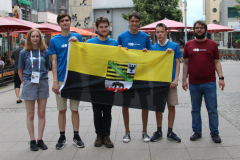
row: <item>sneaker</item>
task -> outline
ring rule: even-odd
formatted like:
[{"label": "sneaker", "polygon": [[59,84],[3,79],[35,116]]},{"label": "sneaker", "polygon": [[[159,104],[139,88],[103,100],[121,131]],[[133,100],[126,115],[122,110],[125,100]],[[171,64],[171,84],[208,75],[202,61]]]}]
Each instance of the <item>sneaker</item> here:
[{"label": "sneaker", "polygon": [[174,142],[181,142],[181,139],[173,132],[167,134],[167,139],[172,140]]},{"label": "sneaker", "polygon": [[66,144],[66,139],[64,135],[61,135],[59,139],[57,144],[56,145],[56,149],[63,149]]},{"label": "sneaker", "polygon": [[196,132],[194,132],[194,133],[190,138],[191,141],[195,141],[201,138],[201,135]]},{"label": "sneaker", "polygon": [[159,140],[160,139],[162,139],[162,132],[155,131],[157,132],[154,132],[152,137],[151,137],[150,141],[155,142]]},{"label": "sneaker", "polygon": [[103,143],[103,139],[101,134],[97,134],[96,141],[95,139],[94,146],[97,147],[101,147]]},{"label": "sneaker", "polygon": [[221,143],[221,139],[218,134],[214,134],[212,137],[212,139],[214,142],[215,143]]},{"label": "sneaker", "polygon": [[142,140],[145,142],[149,142],[150,140],[150,138],[147,133],[142,133]]},{"label": "sneaker", "polygon": [[126,133],[123,138],[123,140],[122,138],[123,142],[127,143],[131,141],[130,133]]},{"label": "sneaker", "polygon": [[47,145],[42,141],[44,140],[38,140],[38,143],[37,144],[40,149],[44,150],[48,149]]},{"label": "sneaker", "polygon": [[110,140],[110,135],[107,135],[103,137],[103,144],[105,144],[105,147],[109,148],[113,148],[114,146],[113,142]]},{"label": "sneaker", "polygon": [[76,134],[73,139],[73,144],[77,146],[79,148],[84,148],[85,146],[81,139],[79,135],[76,136]]},{"label": "sneaker", "polygon": [[31,142],[30,140],[30,150],[33,151],[38,151],[39,150],[37,144],[36,145],[36,140],[32,140]]}]

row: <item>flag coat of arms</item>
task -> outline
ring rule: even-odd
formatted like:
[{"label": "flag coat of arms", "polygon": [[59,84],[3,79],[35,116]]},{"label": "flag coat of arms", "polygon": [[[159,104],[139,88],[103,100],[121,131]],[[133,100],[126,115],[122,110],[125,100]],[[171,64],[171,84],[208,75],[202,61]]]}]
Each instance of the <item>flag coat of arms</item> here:
[{"label": "flag coat of arms", "polygon": [[121,106],[156,111],[163,112],[165,107],[170,85],[172,78],[172,70],[174,53],[169,53],[165,51],[150,51],[144,52],[140,50],[127,49],[120,47],[103,45],[78,42],[70,42],[68,52],[67,69],[64,82],[60,89],[61,96],[70,99],[95,103]]}]

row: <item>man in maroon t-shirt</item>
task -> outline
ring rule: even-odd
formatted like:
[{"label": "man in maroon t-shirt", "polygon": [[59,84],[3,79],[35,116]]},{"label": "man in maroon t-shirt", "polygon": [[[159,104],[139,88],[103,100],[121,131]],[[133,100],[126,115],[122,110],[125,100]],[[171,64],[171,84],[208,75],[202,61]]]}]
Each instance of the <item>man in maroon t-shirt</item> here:
[{"label": "man in maroon t-shirt", "polygon": [[221,139],[219,136],[218,126],[219,124],[218,118],[217,103],[216,82],[215,71],[217,72],[219,79],[219,87],[223,90],[225,85],[224,78],[222,73],[222,69],[219,57],[219,53],[217,43],[209,39],[205,38],[205,36],[207,29],[207,25],[202,21],[196,21],[193,28],[195,33],[196,39],[190,41],[185,44],[183,59],[184,57],[183,72],[183,79],[182,86],[185,91],[188,89],[187,77],[189,73],[189,87],[192,105],[192,127],[194,134],[190,138],[191,141],[195,141],[201,138],[202,132],[201,110],[202,98],[204,95],[204,98],[207,110],[208,111],[210,132],[212,139],[215,143],[221,143]]}]

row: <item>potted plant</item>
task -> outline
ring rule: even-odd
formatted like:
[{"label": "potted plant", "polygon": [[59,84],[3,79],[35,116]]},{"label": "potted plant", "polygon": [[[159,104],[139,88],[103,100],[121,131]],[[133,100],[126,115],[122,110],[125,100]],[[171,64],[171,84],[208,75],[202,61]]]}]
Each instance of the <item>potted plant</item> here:
[{"label": "potted plant", "polygon": [[235,48],[240,48],[240,39],[236,40],[235,44]]},{"label": "potted plant", "polygon": [[234,49],[235,47],[236,49],[236,43],[238,40],[237,39],[233,39],[232,44]]}]

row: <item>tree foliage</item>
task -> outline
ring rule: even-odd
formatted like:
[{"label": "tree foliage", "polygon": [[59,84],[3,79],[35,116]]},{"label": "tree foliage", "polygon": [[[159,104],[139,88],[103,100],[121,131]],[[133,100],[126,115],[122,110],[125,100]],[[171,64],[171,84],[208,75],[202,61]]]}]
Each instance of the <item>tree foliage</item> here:
[{"label": "tree foliage", "polygon": [[141,26],[144,26],[157,21],[164,19],[165,17],[171,20],[180,21],[182,17],[182,12],[181,10],[177,8],[179,0],[133,0],[134,7],[132,8],[131,12],[125,13],[122,14],[122,17],[126,20],[128,20],[128,16],[132,11],[136,11],[140,13],[141,17]]},{"label": "tree foliage", "polygon": [[[237,4],[238,2],[239,4],[234,6],[239,12],[240,10],[240,0],[236,0]],[[235,18],[240,19],[238,16]]]}]

